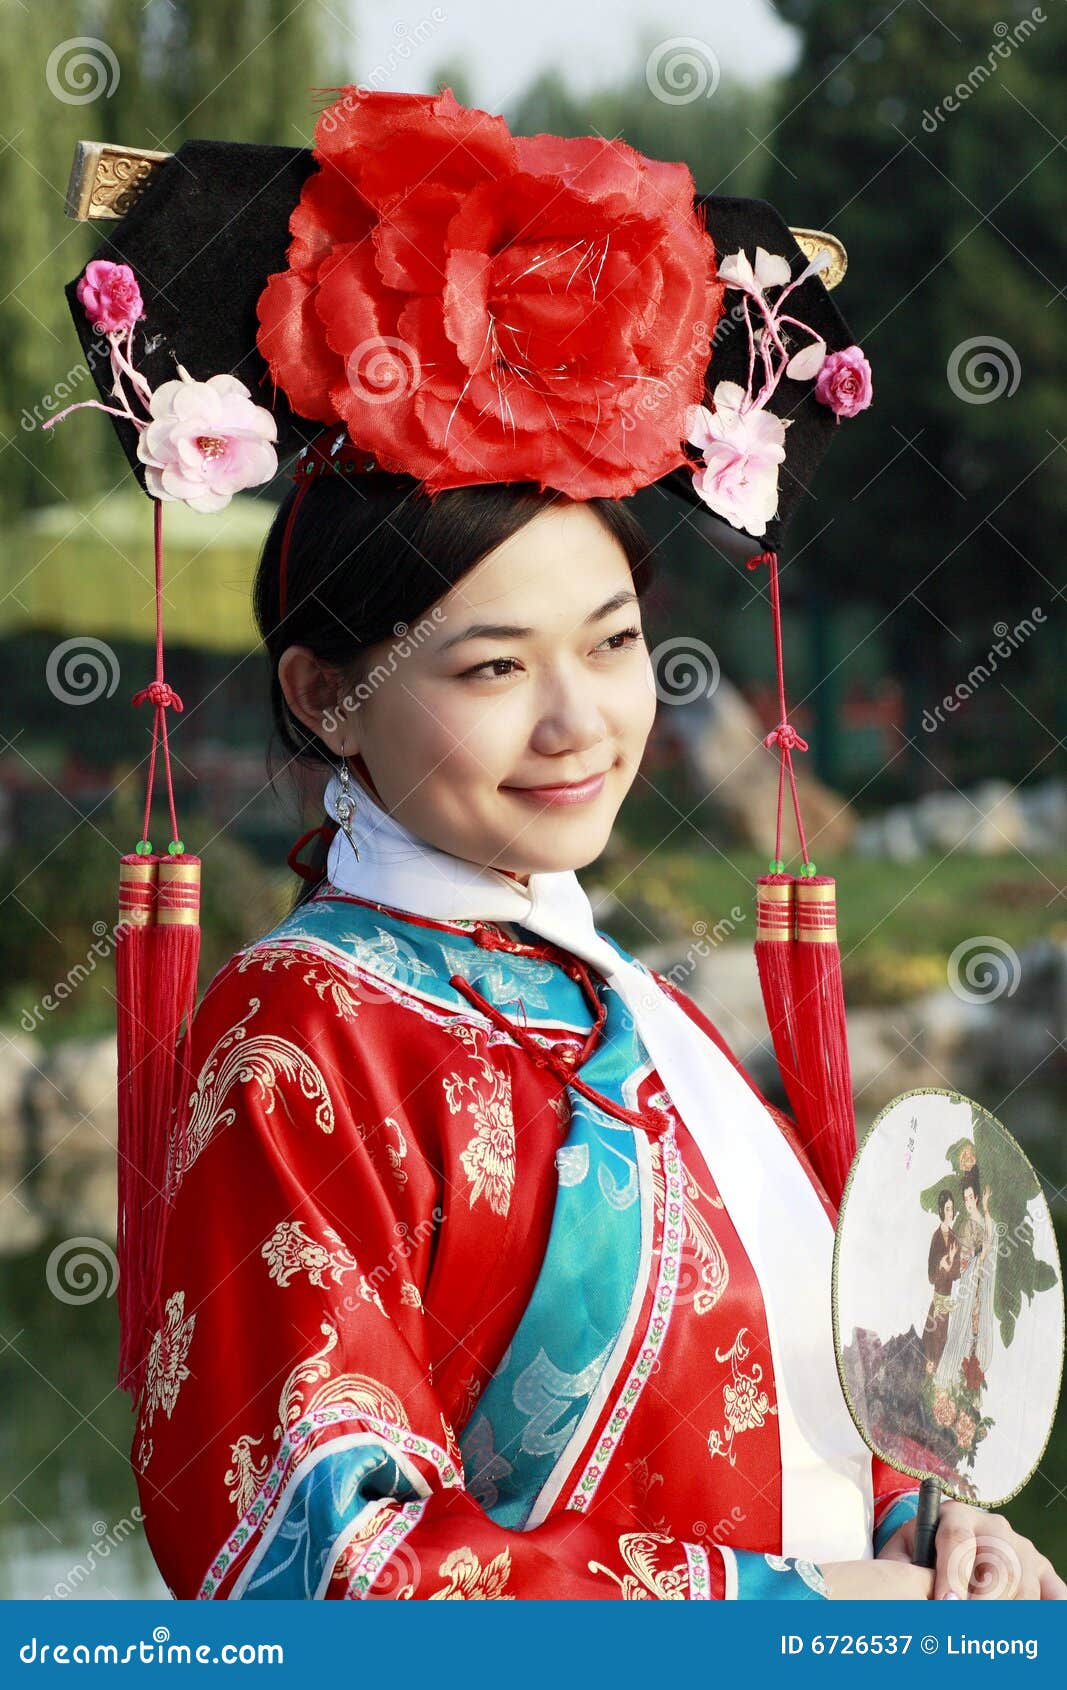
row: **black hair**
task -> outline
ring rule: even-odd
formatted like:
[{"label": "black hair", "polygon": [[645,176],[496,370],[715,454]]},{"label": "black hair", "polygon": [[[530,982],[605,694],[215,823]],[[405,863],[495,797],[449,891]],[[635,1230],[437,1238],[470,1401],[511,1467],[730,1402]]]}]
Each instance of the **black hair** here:
[{"label": "black hair", "polygon": [[955,1200],[951,1191],[947,1189],[942,1189],[938,1195],[937,1202],[939,1218],[943,1220],[945,1212],[945,1207],[948,1202],[952,1202],[955,1213],[956,1207]]},{"label": "black hair", "polygon": [[[571,503],[564,495],[528,482],[482,484],[429,495],[412,476],[380,473],[354,476],[326,472],[307,487],[291,533],[287,566],[287,612],[282,622],[279,607],[281,542],[297,486],[284,499],[266,536],[253,588],[253,611],[267,653],[273,733],[267,761],[272,785],[271,750],[276,735],[291,765],[336,767],[336,755],[290,711],[280,683],[277,666],[284,651],[292,644],[306,645],[325,665],[336,668],[346,682],[354,685],[363,654],[377,643],[400,638],[476,564],[550,505]],[[585,501],[624,550],[640,600],[653,581],[653,543],[627,503],[605,497]],[[327,844],[318,834],[307,862],[316,878],[303,881],[292,908],[310,898],[325,878]]]}]

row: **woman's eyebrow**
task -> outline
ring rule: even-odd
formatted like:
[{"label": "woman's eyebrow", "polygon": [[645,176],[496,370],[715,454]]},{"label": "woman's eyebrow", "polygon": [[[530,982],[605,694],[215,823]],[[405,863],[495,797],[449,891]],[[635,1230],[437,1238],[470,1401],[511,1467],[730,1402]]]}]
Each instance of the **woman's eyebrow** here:
[{"label": "woman's eyebrow", "polygon": [[[438,649],[441,654],[454,646],[474,638],[525,638],[537,633],[535,629],[508,625],[484,624],[473,624],[442,642]],[[582,627],[599,621],[626,603],[638,602],[638,595],[632,590],[623,589],[613,595],[585,618]]]}]

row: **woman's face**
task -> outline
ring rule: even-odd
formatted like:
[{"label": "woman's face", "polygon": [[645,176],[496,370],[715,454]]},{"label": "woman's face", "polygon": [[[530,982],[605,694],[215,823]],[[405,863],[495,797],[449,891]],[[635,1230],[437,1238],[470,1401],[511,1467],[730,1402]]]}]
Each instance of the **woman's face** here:
[{"label": "woman's face", "polygon": [[[346,755],[361,752],[385,808],[413,833],[452,855],[517,873],[576,869],[596,859],[604,849],[623,798],[634,780],[656,712],[655,683],[625,551],[590,509],[578,502],[548,507],[476,565],[428,612],[390,663],[390,641],[368,653],[356,705],[340,729]],[[573,783],[603,774],[599,792],[579,802],[554,802],[530,788]],[[529,632],[470,633],[476,624]]]}]

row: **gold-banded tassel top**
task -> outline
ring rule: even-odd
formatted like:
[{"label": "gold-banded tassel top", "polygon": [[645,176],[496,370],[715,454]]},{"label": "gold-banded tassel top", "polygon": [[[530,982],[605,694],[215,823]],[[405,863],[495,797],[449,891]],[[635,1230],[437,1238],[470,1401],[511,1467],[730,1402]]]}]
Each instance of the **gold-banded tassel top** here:
[{"label": "gold-banded tassel top", "polygon": [[131,853],[120,858],[118,904],[119,924],[135,928],[150,927],[155,920],[158,860]]},{"label": "gold-banded tassel top", "polygon": [[201,874],[201,859],[191,854],[168,857],[159,862],[156,922],[160,925],[197,925],[199,921]]},{"label": "gold-banded tassel top", "polygon": [[798,879],[796,883],[796,936],[798,941],[809,943],[837,943],[836,902],[836,880],[830,876],[812,876]]},{"label": "gold-banded tassel top", "polygon": [[756,941],[791,941],[794,935],[794,880],[792,876],[775,874],[759,878],[756,883]]}]

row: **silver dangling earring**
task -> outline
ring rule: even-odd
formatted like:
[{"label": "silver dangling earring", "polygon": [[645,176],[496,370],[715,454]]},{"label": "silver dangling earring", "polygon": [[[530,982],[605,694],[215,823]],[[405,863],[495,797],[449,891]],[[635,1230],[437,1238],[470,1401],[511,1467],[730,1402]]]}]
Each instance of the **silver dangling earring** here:
[{"label": "silver dangling earring", "polygon": [[351,831],[351,820],[356,808],[350,784],[350,772],[346,757],[341,755],[339,767],[339,777],[341,789],[336,801],[337,819],[353,850],[358,861],[359,853]]}]

